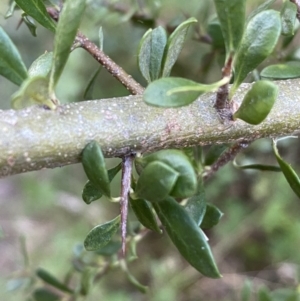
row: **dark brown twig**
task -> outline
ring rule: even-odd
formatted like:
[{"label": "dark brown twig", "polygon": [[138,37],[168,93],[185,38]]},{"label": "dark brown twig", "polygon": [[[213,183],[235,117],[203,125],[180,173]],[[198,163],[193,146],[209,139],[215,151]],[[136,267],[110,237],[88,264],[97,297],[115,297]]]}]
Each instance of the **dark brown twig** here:
[{"label": "dark brown twig", "polygon": [[121,198],[120,202],[121,212],[121,226],[122,248],[122,254],[125,258],[126,248],[126,238],[127,228],[126,230],[127,225],[128,205],[128,196],[130,191],[131,183],[131,177],[133,158],[134,160],[134,156],[135,155],[131,154],[124,157],[123,158],[122,174],[121,187]]},{"label": "dark brown twig", "polygon": [[203,180],[207,180],[222,167],[232,160],[236,157],[238,153],[249,146],[251,142],[246,140],[241,142],[237,143],[232,146],[218,158],[218,160],[211,166],[209,170],[205,172],[203,176]]}]

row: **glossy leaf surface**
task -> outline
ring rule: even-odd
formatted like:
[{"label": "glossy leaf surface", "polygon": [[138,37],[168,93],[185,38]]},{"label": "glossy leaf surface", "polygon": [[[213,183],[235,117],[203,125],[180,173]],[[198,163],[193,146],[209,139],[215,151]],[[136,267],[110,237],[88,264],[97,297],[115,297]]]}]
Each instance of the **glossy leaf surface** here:
[{"label": "glossy leaf surface", "polygon": [[25,65],[17,49],[14,44],[6,33],[0,25],[0,74],[17,85],[21,85],[23,81],[27,78],[27,70]]},{"label": "glossy leaf surface", "polygon": [[281,32],[281,24],[280,15],[277,11],[271,10],[266,10],[254,16],[249,22],[246,29],[237,54],[234,60],[234,82],[230,92],[230,98],[249,73],[253,70],[272,53],[276,45]]},{"label": "glossy leaf surface", "polygon": [[291,165],[284,161],[281,157],[279,153],[277,148],[276,141],[273,140],[273,149],[278,163],[287,181],[292,189],[296,195],[300,198],[300,180],[297,174],[291,166]]},{"label": "glossy leaf surface", "polygon": [[29,30],[31,34],[35,37],[37,36],[36,33],[36,25],[33,19],[25,13],[22,14],[22,19],[25,24]]},{"label": "glossy leaf surface", "polygon": [[146,166],[142,172],[138,180],[135,192],[138,197],[149,201],[154,202],[160,201],[168,196],[172,191],[179,176],[178,172],[174,169],[168,165],[163,162],[159,161],[153,161]]},{"label": "glossy leaf surface", "polygon": [[164,51],[167,43],[167,37],[165,29],[160,26],[151,31],[151,46],[149,72],[150,76],[152,82],[160,77],[162,67]]},{"label": "glossy leaf surface", "polygon": [[206,209],[206,199],[203,181],[201,177],[198,181],[198,185],[197,192],[195,195],[188,199],[188,200],[184,208],[191,216],[197,224],[199,227],[205,215]]},{"label": "glossy leaf surface", "polygon": [[178,173],[178,178],[174,187],[171,192],[171,196],[182,198],[190,197],[196,192],[197,188],[197,177],[195,171],[191,162],[189,159],[182,151],[169,149],[171,150],[162,150],[146,156],[139,160],[142,166],[146,166],[150,163],[154,161],[159,161],[165,163],[173,169]]},{"label": "glossy leaf surface", "polygon": [[81,17],[84,11],[86,2],[85,0],[68,0],[64,2],[63,8],[60,14],[59,20],[57,25],[54,43],[53,61],[50,78],[50,92],[53,92],[59,78],[63,70],[69,56],[70,50],[76,35],[81,19]]},{"label": "glossy leaf surface", "polygon": [[32,77],[36,76],[40,76],[47,77],[49,74],[51,69],[52,63],[53,53],[51,52],[46,52],[37,58],[31,65],[28,70],[28,76]]},{"label": "glossy leaf surface", "polygon": [[38,104],[47,106],[51,109],[55,109],[56,105],[49,99],[49,93],[48,89],[49,85],[49,81],[47,78],[40,76],[32,77],[26,79],[22,84],[22,85],[18,91],[12,95],[12,107],[15,109],[21,109],[30,106]]},{"label": "glossy leaf surface", "polygon": [[167,45],[166,45],[164,53],[163,62],[162,77],[166,77],[170,75],[171,70],[177,59],[183,47],[183,46],[187,32],[191,24],[196,22],[198,21],[194,18],[189,18],[189,19],[180,24],[170,36],[168,39]]},{"label": "glossy leaf surface", "polygon": [[146,103],[150,105],[161,107],[178,107],[188,105],[194,101],[202,94],[216,90],[217,88],[226,83],[227,79],[224,79],[218,82],[208,85],[204,84],[200,84],[188,79],[173,77],[168,77],[159,79],[149,84],[144,93],[143,98]]},{"label": "glossy leaf surface", "polygon": [[82,155],[82,161],[83,167],[88,178],[93,185],[106,196],[110,197],[111,194],[110,189],[110,181],[107,170],[106,171],[105,160],[102,151],[99,145],[96,141],[91,141],[84,149]]},{"label": "glossy leaf surface", "polygon": [[243,120],[248,123],[255,125],[261,123],[267,116],[271,110],[274,104],[278,94],[278,87],[273,83],[269,81],[263,80],[261,81],[255,82],[248,92],[246,94],[241,105],[238,110],[234,113],[233,117],[234,119],[238,118]]},{"label": "glossy leaf surface", "polygon": [[297,12],[297,8],[296,4],[289,1],[285,1],[283,4],[282,11],[281,9],[282,28],[282,34],[286,36],[293,36],[294,34],[294,29],[296,18]]},{"label": "glossy leaf surface", "polygon": [[152,207],[150,203],[143,199],[135,199],[129,198],[130,204],[137,218],[142,225],[147,228],[151,230],[156,232],[161,233],[161,231],[157,223],[156,217],[155,216],[152,210]]},{"label": "glossy leaf surface", "polygon": [[138,52],[138,64],[140,72],[147,81],[149,83],[151,82],[150,71],[151,48],[152,30],[152,29],[149,29],[143,36],[140,42]]},{"label": "glossy leaf surface", "polygon": [[56,25],[54,21],[51,18],[47,11],[43,0],[15,0],[15,1],[20,8],[27,14],[33,18],[43,26],[53,32],[55,32]]},{"label": "glossy leaf surface", "polygon": [[243,35],[244,30],[245,18],[245,6],[246,0],[214,0],[215,5],[218,17],[220,22],[225,44],[227,57],[229,57],[230,53],[235,52],[239,45]]},{"label": "glossy leaf surface", "polygon": [[208,203],[206,206],[206,210],[202,222],[200,226],[203,229],[209,229],[218,224],[223,215],[223,214],[217,207],[213,205]]},{"label": "glossy leaf surface", "polygon": [[291,61],[281,64],[279,64],[271,65],[265,68],[261,71],[260,76],[263,78],[267,78],[277,80],[282,79],[286,79],[299,78],[300,76],[300,62],[296,61]]},{"label": "glossy leaf surface", "polygon": [[41,268],[38,268],[36,272],[37,276],[41,279],[48,284],[49,284],[54,287],[55,287],[60,290],[63,291],[67,292],[72,293],[73,291],[60,281],[47,271]]},{"label": "glossy leaf surface", "polygon": [[182,256],[197,270],[207,277],[218,278],[221,276],[216,265],[210,248],[206,240],[206,237],[203,232],[185,209],[169,196],[168,198],[160,202],[154,203],[154,207],[165,229],[172,241],[179,251]]},{"label": "glossy leaf surface", "polygon": [[104,224],[99,225],[95,227],[90,231],[85,239],[84,244],[85,249],[88,251],[95,251],[102,248],[110,242],[113,236],[117,231],[120,227],[120,215],[114,219]]}]

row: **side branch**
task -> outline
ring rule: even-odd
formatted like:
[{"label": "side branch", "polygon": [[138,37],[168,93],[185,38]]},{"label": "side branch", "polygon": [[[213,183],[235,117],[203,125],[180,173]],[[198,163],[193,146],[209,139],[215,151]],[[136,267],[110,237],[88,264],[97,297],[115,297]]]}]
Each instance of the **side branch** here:
[{"label": "side branch", "polygon": [[[221,123],[214,108],[215,94],[211,93],[203,95],[191,105],[176,109],[165,109],[152,107],[145,104],[140,96],[132,96],[74,103],[58,107],[56,111],[46,110],[42,107],[36,106],[18,111],[10,110],[0,111],[0,177],[45,168],[51,168],[79,162],[81,152],[85,145],[92,140],[98,141],[106,157],[120,157],[135,152],[150,152],[165,148],[180,148],[195,145],[201,145],[229,143],[255,140],[264,137],[272,137],[298,133],[300,129],[300,95],[296,92],[300,87],[300,80],[277,81],[280,92],[276,103],[267,119],[259,125],[255,126],[249,125],[241,121],[236,121],[230,126]],[[240,103],[251,84],[243,84],[234,97],[235,103]]]}]

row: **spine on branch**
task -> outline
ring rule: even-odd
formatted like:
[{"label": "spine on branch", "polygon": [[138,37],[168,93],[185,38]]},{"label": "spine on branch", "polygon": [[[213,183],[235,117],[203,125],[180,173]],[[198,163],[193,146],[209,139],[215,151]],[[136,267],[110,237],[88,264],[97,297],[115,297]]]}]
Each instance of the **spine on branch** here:
[{"label": "spine on branch", "polygon": [[[120,157],[133,152],[149,152],[166,148],[181,148],[187,146],[237,142],[247,140],[249,141],[264,137],[271,137],[292,134],[300,130],[300,96],[296,92],[300,85],[299,79],[295,80],[278,81],[279,93],[276,103],[266,120],[257,126],[253,126],[237,120],[230,125],[222,124],[214,107],[215,94],[211,93],[203,95],[196,101],[188,106],[175,109],[167,109],[152,107],[145,104],[140,96],[133,96],[75,103],[59,106],[54,112],[38,105],[19,111],[9,110],[0,110],[0,177],[46,168],[52,168],[79,162],[81,151],[90,140],[96,140],[100,145],[106,157]],[[234,100],[238,105],[251,85],[243,84],[235,95]]]}]

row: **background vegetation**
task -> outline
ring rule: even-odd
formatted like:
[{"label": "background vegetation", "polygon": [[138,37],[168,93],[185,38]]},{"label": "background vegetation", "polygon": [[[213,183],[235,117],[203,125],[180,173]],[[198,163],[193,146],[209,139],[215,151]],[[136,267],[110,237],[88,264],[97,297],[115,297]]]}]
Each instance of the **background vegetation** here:
[{"label": "background vegetation", "polygon": [[[139,292],[119,269],[112,270],[93,288],[92,292],[85,300],[125,300],[242,300],[243,289],[252,281],[251,291],[256,292],[264,286],[272,290],[281,289],[274,298],[285,300],[282,296],[299,291],[300,234],[300,204],[281,173],[239,171],[229,164],[214,176],[207,184],[207,199],[218,206],[225,214],[219,226],[208,232],[215,256],[223,275],[222,279],[209,279],[202,276],[184,261],[167,238],[154,233],[146,236],[137,248],[138,259],[130,264],[131,272],[144,284],[150,286],[150,293],[146,296]],[[23,300],[27,290],[15,289],[20,283],[15,280],[33,274],[37,267],[42,267],[61,278],[67,272],[87,233],[93,226],[115,217],[120,205],[111,203],[104,198],[89,207],[81,200],[81,190],[87,179],[80,164],[53,170],[43,170],[0,180],[0,300]],[[82,24],[82,31],[93,40],[97,41],[99,26],[102,26],[104,34],[104,50],[120,65],[139,82],[145,84],[137,69],[136,58],[137,48],[140,39],[149,26],[162,25],[170,30],[190,15],[196,17],[200,24],[189,32],[189,37],[172,74],[203,82],[211,82],[220,79],[220,67],[224,58],[224,51],[217,46],[201,42],[195,28],[201,29],[200,35],[207,33],[207,23],[212,20],[214,12],[213,1],[192,0],[187,3],[177,0],[151,1],[99,1],[91,1]],[[0,24],[9,34],[21,53],[27,67],[39,55],[52,49],[52,34],[39,26],[37,30],[38,38],[33,37],[23,23],[17,30],[20,17],[18,10],[12,18],[3,19],[9,4],[2,0],[0,4]],[[98,67],[97,63],[81,49],[77,49],[71,55],[58,86],[58,97],[65,102],[80,101],[90,77]],[[248,163],[253,162],[276,163],[272,153],[270,140],[263,139],[254,143],[238,157],[238,162]],[[103,69],[99,75],[94,94],[98,98],[128,95],[127,91]],[[292,162],[295,169],[299,166],[299,143],[295,138],[281,142],[281,154],[288,162]],[[10,108],[10,96],[18,88],[1,76],[0,81],[0,109]],[[291,45],[271,58],[266,64],[288,55],[295,55],[299,38],[295,37]],[[135,6],[145,16],[149,17],[148,22],[134,21]],[[26,245],[30,263],[24,270],[24,253],[22,240]],[[114,194],[118,196],[120,177],[113,181]],[[262,1],[248,1],[248,11]],[[107,165],[113,167],[117,160],[109,159]]]}]

